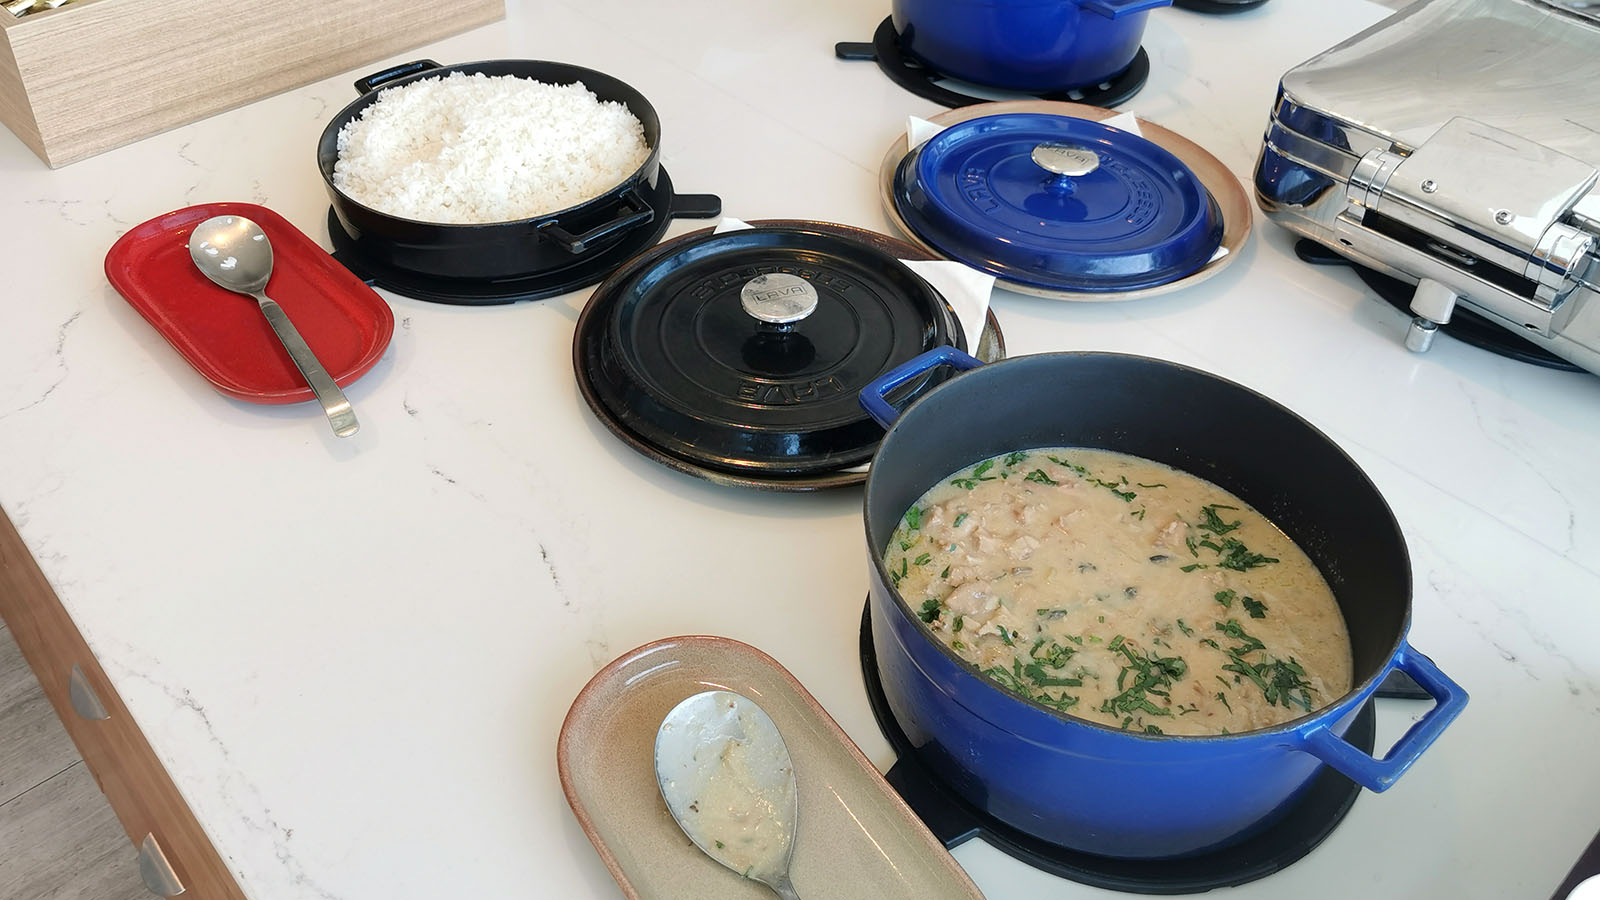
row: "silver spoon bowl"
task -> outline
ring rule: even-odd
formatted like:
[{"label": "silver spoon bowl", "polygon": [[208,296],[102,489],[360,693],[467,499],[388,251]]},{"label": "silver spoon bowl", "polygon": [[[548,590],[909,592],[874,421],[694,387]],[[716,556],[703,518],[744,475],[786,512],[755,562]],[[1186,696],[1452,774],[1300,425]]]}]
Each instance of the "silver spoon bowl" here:
[{"label": "silver spoon bowl", "polygon": [[226,289],[255,298],[268,322],[319,401],[335,434],[347,438],[359,431],[359,423],[348,400],[279,305],[264,293],[273,271],[273,252],[267,236],[257,223],[241,216],[225,215],[208,219],[198,225],[190,236],[188,248],[196,267],[213,282]]},{"label": "silver spoon bowl", "polygon": [[688,837],[708,856],[746,878],[763,883],[785,900],[799,900],[789,875],[797,824],[797,795],[792,760],[779,731],[765,711],[748,698],[730,691],[707,691],[682,700],[663,720],[655,740],[655,767],[660,790],[669,811]]}]

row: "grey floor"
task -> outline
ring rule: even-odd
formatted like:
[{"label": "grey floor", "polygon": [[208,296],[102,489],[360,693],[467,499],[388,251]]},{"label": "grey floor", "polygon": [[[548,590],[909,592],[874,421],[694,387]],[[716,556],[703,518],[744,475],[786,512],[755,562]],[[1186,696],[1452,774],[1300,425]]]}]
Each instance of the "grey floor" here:
[{"label": "grey floor", "polygon": [[0,623],[0,898],[7,900],[151,900],[138,875],[136,852],[66,733],[5,626]]}]

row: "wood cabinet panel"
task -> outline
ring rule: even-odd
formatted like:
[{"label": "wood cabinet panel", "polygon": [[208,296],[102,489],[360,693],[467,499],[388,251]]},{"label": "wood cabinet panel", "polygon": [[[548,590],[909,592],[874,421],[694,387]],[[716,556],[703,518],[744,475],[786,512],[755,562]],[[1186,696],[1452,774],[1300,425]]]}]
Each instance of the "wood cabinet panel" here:
[{"label": "wood cabinet panel", "polygon": [[[246,900],[241,889],[118,696],[9,519],[0,510],[0,614],[66,729],[129,837],[136,844],[153,833],[186,890],[185,896],[217,900]],[[77,665],[110,716],[97,722],[83,719],[73,709],[69,695],[72,666]]]}]

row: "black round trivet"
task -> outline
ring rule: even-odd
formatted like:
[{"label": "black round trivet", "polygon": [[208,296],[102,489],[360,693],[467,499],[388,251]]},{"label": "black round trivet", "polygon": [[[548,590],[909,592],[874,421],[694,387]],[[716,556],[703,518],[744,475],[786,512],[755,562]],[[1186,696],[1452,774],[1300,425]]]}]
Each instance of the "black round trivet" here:
[{"label": "black round trivet", "polygon": [[[1472,346],[1519,361],[1560,371],[1585,372],[1583,368],[1546,350],[1464,306],[1457,305],[1450,322],[1439,326],[1439,331]],[[1413,315],[1410,308],[1416,285],[1397,279],[1356,263],[1313,240],[1302,238],[1295,243],[1295,254],[1303,261],[1316,265],[1347,265],[1383,300],[1409,316]]]},{"label": "black round trivet", "polygon": [[419,274],[372,261],[362,254],[359,245],[342,227],[331,207],[327,218],[334,259],[367,283],[413,299],[444,304],[475,306],[506,304],[524,300],[535,300],[556,296],[598,283],[632,257],[658,242],[674,218],[711,218],[720,214],[720,200],[711,195],[675,195],[665,167],[659,170],[657,188],[662,196],[671,197],[671,204],[649,224],[623,237],[617,244],[597,253],[582,256],[570,265],[522,277],[501,279],[453,279]]},{"label": "black round trivet", "polygon": [[1263,4],[1268,0],[1174,0],[1174,6],[1198,12],[1217,14],[1229,14],[1253,9]]},{"label": "black round trivet", "polygon": [[1038,98],[1051,101],[1080,103],[1105,108],[1113,107],[1129,100],[1146,84],[1150,69],[1148,54],[1142,47],[1125,69],[1103,82],[1071,90],[1036,94],[985,89],[991,96],[980,97],[963,93],[938,83],[949,79],[903,53],[891,18],[886,18],[877,29],[871,42],[838,42],[835,47],[836,57],[847,60],[875,60],[882,71],[896,83],[912,93],[936,103],[952,108],[1004,99]]},{"label": "black round trivet", "polygon": [[[884,776],[939,840],[952,849],[976,836],[1028,865],[1070,880],[1111,890],[1156,895],[1195,893],[1252,882],[1283,869],[1305,856],[1331,833],[1352,807],[1362,788],[1326,766],[1277,821],[1242,842],[1217,851],[1177,859],[1157,860],[1110,858],[1084,853],[1040,840],[995,819],[961,799],[918,760],[909,739],[895,722],[880,681],[870,623],[870,597],[862,616],[860,647],[863,677],[873,715],[899,759]],[[1370,754],[1375,744],[1375,711],[1370,700],[1354,719],[1344,738],[1354,747]]]}]

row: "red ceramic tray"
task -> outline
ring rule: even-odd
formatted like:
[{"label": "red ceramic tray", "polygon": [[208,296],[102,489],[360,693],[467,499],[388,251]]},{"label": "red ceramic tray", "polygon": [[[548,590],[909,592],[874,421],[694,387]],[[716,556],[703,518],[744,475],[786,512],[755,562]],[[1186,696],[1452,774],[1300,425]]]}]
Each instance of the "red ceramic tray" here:
[{"label": "red ceramic tray", "polygon": [[133,228],[113,245],[105,260],[105,272],[112,285],[195,369],[225,395],[252,402],[278,405],[311,400],[315,397],[252,298],[217,287],[194,266],[186,246],[194,226],[213,216],[231,214],[251,218],[265,230],[275,255],[274,273],[265,293],[279,303],[336,382],[344,387],[374,367],[393,336],[393,315],[386,302],[298,229],[273,211],[254,204],[226,202],[193,206],[164,215]]}]

